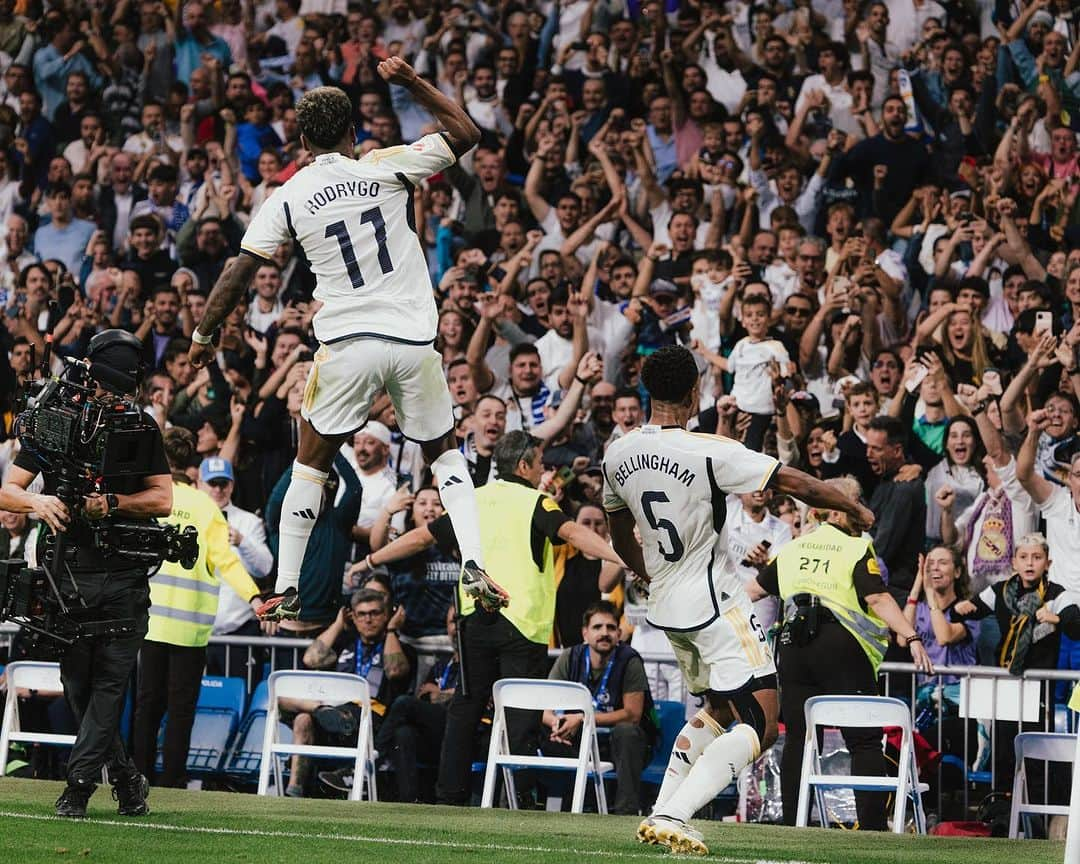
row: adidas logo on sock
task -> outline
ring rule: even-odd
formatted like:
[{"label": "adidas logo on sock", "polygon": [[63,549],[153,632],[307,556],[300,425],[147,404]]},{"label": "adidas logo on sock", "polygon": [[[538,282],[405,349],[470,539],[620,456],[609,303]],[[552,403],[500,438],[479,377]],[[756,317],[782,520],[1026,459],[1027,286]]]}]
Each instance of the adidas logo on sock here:
[{"label": "adidas logo on sock", "polygon": [[299,511],[293,511],[292,515],[299,518],[311,520],[315,520],[317,518],[317,514],[310,509],[304,509]]},{"label": "adidas logo on sock", "polygon": [[463,483],[461,479],[455,475],[451,475],[442,485],[441,489],[445,489],[453,485],[457,485]]},{"label": "adidas logo on sock", "polygon": [[678,750],[673,752],[673,756],[674,756],[687,764],[691,764],[689,759],[686,753]]}]

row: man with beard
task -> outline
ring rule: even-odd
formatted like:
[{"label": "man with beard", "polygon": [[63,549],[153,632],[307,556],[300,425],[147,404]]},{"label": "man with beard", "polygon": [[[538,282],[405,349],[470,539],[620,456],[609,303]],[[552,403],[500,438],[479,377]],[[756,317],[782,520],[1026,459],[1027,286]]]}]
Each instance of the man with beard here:
[{"label": "man with beard", "polygon": [[[176,240],[182,265],[189,268],[197,274],[200,285],[214,285],[233,249],[239,248],[239,223],[230,215],[225,218],[206,216],[200,219],[191,218],[179,232]],[[194,243],[190,242],[194,233]]]},{"label": "man with beard", "polygon": [[[902,205],[909,199],[914,189],[933,179],[934,170],[928,150],[920,140],[908,136],[904,131],[908,116],[906,104],[900,97],[890,96],[885,100],[882,110],[881,132],[856,144],[852,149],[835,160],[830,176],[830,186],[843,187],[850,178],[859,194],[857,206],[860,215],[876,215],[889,225]],[[886,172],[880,190],[875,191],[875,173],[879,174],[882,166]]]},{"label": "man with beard", "polygon": [[[462,447],[474,484],[479,486],[494,478],[492,455],[496,444],[507,431],[507,401],[489,392],[477,400],[471,431],[467,434]],[[542,443],[555,440],[574,420],[588,384],[602,387],[603,364],[598,355],[589,352],[578,362],[574,378],[557,407],[548,408],[542,421],[528,430],[533,437]],[[511,404],[519,401],[516,396]]]},{"label": "man with beard", "polygon": [[596,440],[600,442],[607,442],[615,427],[613,412],[617,387],[609,381],[602,381],[593,386],[590,396],[590,411],[588,423],[592,428]]},{"label": "man with beard", "polygon": [[462,448],[469,466],[474,485],[478,488],[490,480],[495,479],[495,469],[492,457],[495,445],[506,431],[506,406],[501,398],[487,393],[477,400],[476,409],[471,419],[471,430],[466,435]]},{"label": "man with beard", "polygon": [[588,303],[579,295],[571,296],[565,287],[557,286],[551,293],[549,301],[549,330],[535,343],[548,384],[554,389],[556,382],[560,390],[567,390],[572,380],[569,374],[574,371],[590,344],[597,344],[599,334],[589,334],[587,326]]},{"label": "man with beard", "polygon": [[177,268],[175,262],[161,246],[161,223],[155,215],[145,213],[132,219],[127,255],[121,260],[120,268],[124,273],[122,285],[131,297],[149,296],[160,286],[167,285]]},{"label": "man with beard", "polygon": [[458,100],[480,128],[505,137],[513,131],[513,124],[502,106],[496,91],[495,70],[490,66],[482,64],[475,67],[472,72],[472,95],[467,94],[465,86],[467,79],[464,75],[457,89]]},{"label": "man with beard", "polygon": [[[657,732],[651,716],[652,700],[641,656],[630,645],[619,643],[619,610],[609,601],[599,599],[587,607],[580,619],[582,642],[562,652],[548,676],[549,680],[584,682],[592,694],[597,728],[610,730],[610,735],[601,736],[601,759],[611,759],[615,765],[617,791],[611,813],[635,815],[639,812],[641,775],[647,761],[649,744]],[[583,715],[545,710],[542,723],[551,731],[540,748],[549,756],[562,757],[575,755],[579,746],[589,746],[589,742],[582,742],[580,736]],[[599,508],[592,507],[599,517],[601,524],[605,524]]]},{"label": "man with beard", "polygon": [[467,235],[472,236],[496,227],[494,211],[498,193],[503,185],[505,166],[502,155],[481,145],[473,154],[473,172],[467,172],[456,162],[443,172],[460,194],[463,201],[465,214],[464,227]]},{"label": "man with beard", "polygon": [[184,335],[178,320],[180,305],[179,295],[176,290],[166,283],[155,288],[152,294],[150,310],[135,334],[144,345],[143,358],[149,367],[156,370],[163,368],[164,356],[167,348],[173,339],[183,339]]},{"label": "man with beard", "polygon": [[867,460],[878,482],[868,502],[876,520],[871,532],[878,558],[885,566],[890,591],[899,603],[905,603],[917,569],[917,559],[925,541],[926,501],[925,487],[921,478],[902,482],[895,476],[904,463],[905,428],[901,421],[892,417],[875,417],[868,425],[865,435]]}]

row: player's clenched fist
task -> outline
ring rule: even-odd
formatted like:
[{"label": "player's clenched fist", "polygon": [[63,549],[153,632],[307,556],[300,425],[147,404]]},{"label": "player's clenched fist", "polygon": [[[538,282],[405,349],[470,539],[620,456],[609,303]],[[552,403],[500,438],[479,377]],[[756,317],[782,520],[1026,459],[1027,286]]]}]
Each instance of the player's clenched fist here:
[{"label": "player's clenched fist", "polygon": [[401,57],[393,56],[379,63],[377,69],[382,78],[393,85],[407,86],[417,79],[416,71]]}]

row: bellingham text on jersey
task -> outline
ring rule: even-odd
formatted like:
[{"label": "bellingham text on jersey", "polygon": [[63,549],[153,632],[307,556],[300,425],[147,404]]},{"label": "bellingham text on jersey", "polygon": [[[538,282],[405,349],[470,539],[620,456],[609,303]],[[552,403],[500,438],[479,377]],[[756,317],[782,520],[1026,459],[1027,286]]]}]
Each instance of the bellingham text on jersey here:
[{"label": "bellingham text on jersey", "polygon": [[630,457],[620,464],[614,475],[614,480],[620,487],[624,486],[630,475],[639,470],[646,469],[670,475],[688,487],[693,483],[696,475],[690,469],[683,469],[677,461],[655,454],[638,454]]},{"label": "bellingham text on jersey", "polygon": [[378,181],[362,180],[345,181],[326,186],[316,192],[303,204],[309,214],[314,214],[323,206],[340,198],[351,197],[376,197],[379,193],[380,185]]}]

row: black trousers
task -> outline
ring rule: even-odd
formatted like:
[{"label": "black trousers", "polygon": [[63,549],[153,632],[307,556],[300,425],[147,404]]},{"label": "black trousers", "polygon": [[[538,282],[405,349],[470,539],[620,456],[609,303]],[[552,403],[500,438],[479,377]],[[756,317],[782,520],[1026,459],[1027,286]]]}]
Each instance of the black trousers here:
[{"label": "black trousers", "polygon": [[103,767],[107,766],[109,781],[114,784],[132,777],[137,769],[127,752],[119,735],[119,726],[129,679],[147,629],[149,588],[144,574],[106,581],[91,611],[83,615],[88,619],[103,620],[132,617],[135,621],[135,632],[131,635],[117,638],[91,637],[80,639],[65,652],[60,661],[61,678],[66,699],[78,725],[76,740],[69,756],[67,775],[69,783],[95,783],[100,780]]},{"label": "black trousers", "polygon": [[[186,780],[186,764],[197,699],[206,662],[206,647],[184,647],[146,640],[143,645],[140,659],[134,727],[134,755],[139,771],[162,787],[182,787]],[[157,738],[162,718],[167,710],[168,714],[163,749],[163,770],[159,777],[154,778]]]},{"label": "black trousers", "polygon": [[[464,805],[469,802],[471,765],[477,726],[490,699],[493,685],[499,679],[511,677],[545,678],[550,666],[546,646],[526,639],[502,614],[475,612],[460,621],[463,650],[462,665],[468,688],[467,698],[458,688],[449,705],[437,786],[437,800],[442,804]],[[536,753],[541,712],[509,710],[507,714],[508,737],[512,753]]]},{"label": "black trousers", "polygon": [[399,801],[413,803],[419,800],[419,787],[418,760],[434,765],[439,761],[447,718],[447,705],[419,699],[413,695],[401,695],[393,702],[382,720],[374,740],[374,745],[380,756],[388,756],[394,766]]},{"label": "black trousers", "polygon": [[[794,825],[796,821],[800,779],[806,732],[804,705],[809,698],[820,695],[878,695],[877,681],[869,660],[857,640],[839,622],[826,618],[820,625],[818,634],[807,646],[781,645],[778,660],[781,712],[787,730],[781,762],[781,789],[785,824]],[[851,772],[857,775],[879,776],[887,773],[880,728],[845,728],[841,731],[851,757]],[[864,830],[886,830],[886,793],[877,792],[855,792],[856,807],[860,828]]]}]

